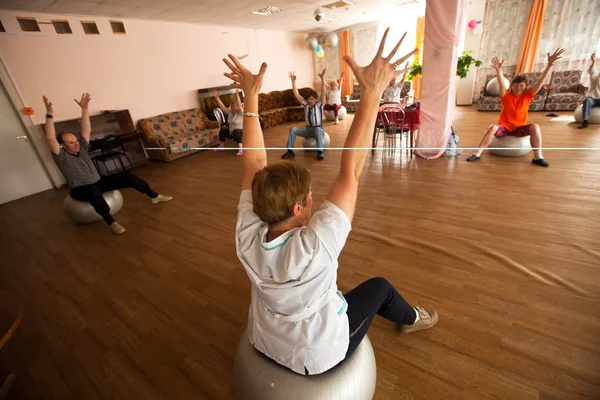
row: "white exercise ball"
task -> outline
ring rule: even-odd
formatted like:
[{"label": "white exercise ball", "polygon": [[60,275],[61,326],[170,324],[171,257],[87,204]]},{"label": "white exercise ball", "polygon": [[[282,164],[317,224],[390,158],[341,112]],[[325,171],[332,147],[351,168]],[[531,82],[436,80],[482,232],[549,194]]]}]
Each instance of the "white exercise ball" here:
[{"label": "white exercise ball", "polygon": [[315,49],[318,44],[318,40],[316,36],[314,35],[309,35],[305,40],[305,45],[307,49],[311,51],[315,51]]},{"label": "white exercise ball", "polygon": [[[489,95],[494,96],[498,96],[500,95],[500,91],[498,83],[497,77],[495,77],[488,82],[486,86],[486,91]],[[503,86],[507,89],[509,88],[510,82],[505,76],[504,78],[505,86]]]},{"label": "white exercise ball", "polygon": [[334,32],[329,32],[325,37],[325,38],[324,42],[326,46],[335,47],[337,46],[339,42],[339,38],[337,34]]},{"label": "white exercise ball", "polygon": [[[347,110],[343,105],[338,111],[338,118],[339,120],[343,120],[347,114]],[[329,121],[335,121],[335,114],[333,110],[329,110],[325,112],[326,119]]]},{"label": "white exercise ball", "polygon": [[372,346],[366,335],[354,352],[339,365],[330,370],[318,375],[300,375],[268,358],[254,348],[245,332],[241,339],[236,350],[234,365],[234,392],[237,400],[342,400],[346,399],[359,400],[372,400],[375,391],[376,381],[376,361]]},{"label": "white exercise ball", "polygon": [[[74,199],[70,196],[68,196],[64,199],[63,206],[66,215],[75,222],[82,224],[97,222],[102,220],[102,217],[97,213],[89,202],[79,201]],[[121,193],[117,190],[103,193],[103,197],[109,206],[110,208],[110,214],[113,215],[120,211],[123,205],[123,198]]]},{"label": "white exercise ball", "polygon": [[[591,124],[600,124],[600,107],[593,107],[590,112],[590,115],[588,119],[588,123]],[[574,118],[576,122],[581,123],[583,122],[583,113],[582,111],[583,105],[579,105],[574,111]]]},{"label": "white exercise ball", "polygon": [[[313,149],[315,149],[317,144],[316,138],[303,138],[302,143],[304,148]],[[323,148],[327,148],[329,146],[330,142],[330,137],[325,131],[323,134]]]},{"label": "white exercise ball", "polygon": [[491,143],[488,147],[490,150],[490,154],[507,157],[518,157],[527,155],[532,149],[530,141],[530,136],[526,136],[518,137],[514,135],[508,135],[510,136],[494,137]]}]

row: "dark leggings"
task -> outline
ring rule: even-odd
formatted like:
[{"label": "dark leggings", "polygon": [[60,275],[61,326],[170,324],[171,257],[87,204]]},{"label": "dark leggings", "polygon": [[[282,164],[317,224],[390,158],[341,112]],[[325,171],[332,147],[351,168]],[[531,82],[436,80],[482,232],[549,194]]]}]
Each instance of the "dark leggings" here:
[{"label": "dark leggings", "polygon": [[219,140],[224,143],[227,138],[232,138],[237,144],[241,144],[242,142],[242,132],[244,132],[240,129],[236,129],[231,132],[227,126],[221,128],[219,132]]},{"label": "dark leggings", "polygon": [[115,221],[110,213],[110,207],[103,198],[102,193],[115,190],[127,188],[132,188],[143,194],[151,198],[155,198],[159,195],[153,191],[145,180],[141,179],[131,171],[125,171],[118,174],[105,177],[101,177],[99,181],[94,184],[76,187],[71,189],[70,196],[76,200],[88,202],[92,205],[94,209],[105,221],[109,225]]},{"label": "dark leggings", "polygon": [[350,356],[358,346],[365,335],[375,315],[379,315],[391,321],[401,324],[412,325],[416,318],[416,311],[408,304],[391,284],[384,278],[378,277],[365,281],[344,295],[348,305],[347,314],[349,322],[350,338],[349,346],[345,357]]}]

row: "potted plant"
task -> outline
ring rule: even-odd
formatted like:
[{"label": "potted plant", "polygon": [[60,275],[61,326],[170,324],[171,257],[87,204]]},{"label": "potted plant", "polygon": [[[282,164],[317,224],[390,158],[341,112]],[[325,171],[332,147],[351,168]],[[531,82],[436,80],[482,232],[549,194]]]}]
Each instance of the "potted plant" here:
[{"label": "potted plant", "polygon": [[[457,65],[456,75],[461,78],[465,78],[467,75],[472,65],[479,67],[482,63],[482,61],[476,59],[471,56],[472,51],[463,51],[462,55],[458,58]],[[422,75],[422,67],[420,63],[416,61],[414,61],[411,67],[411,69],[407,75],[407,80],[412,81],[416,75]]]}]

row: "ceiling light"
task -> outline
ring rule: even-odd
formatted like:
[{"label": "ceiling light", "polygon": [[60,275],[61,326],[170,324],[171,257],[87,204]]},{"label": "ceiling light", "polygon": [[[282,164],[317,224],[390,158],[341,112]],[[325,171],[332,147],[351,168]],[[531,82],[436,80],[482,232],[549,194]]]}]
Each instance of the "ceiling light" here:
[{"label": "ceiling light", "polygon": [[353,5],[353,3],[349,1],[345,0],[340,0],[342,1],[337,1],[333,3],[323,6],[323,7],[331,9],[338,8],[349,7],[347,6]]},{"label": "ceiling light", "polygon": [[267,16],[278,12],[282,10],[278,8],[273,6],[268,6],[252,12],[254,14],[266,16]]}]

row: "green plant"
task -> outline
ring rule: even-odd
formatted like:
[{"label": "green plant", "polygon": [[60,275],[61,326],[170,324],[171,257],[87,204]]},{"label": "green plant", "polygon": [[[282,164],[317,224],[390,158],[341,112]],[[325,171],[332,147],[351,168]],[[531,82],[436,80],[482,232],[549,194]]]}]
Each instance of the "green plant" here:
[{"label": "green plant", "polygon": [[[462,78],[466,77],[472,65],[479,67],[482,63],[481,61],[476,59],[471,56],[471,51],[464,51],[460,57],[458,58],[457,65],[456,75]],[[421,64],[415,61],[412,65],[406,79],[409,81],[412,81],[416,75],[422,75],[422,68]]]}]

